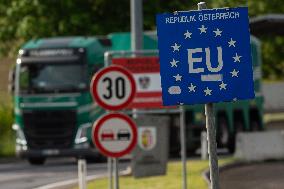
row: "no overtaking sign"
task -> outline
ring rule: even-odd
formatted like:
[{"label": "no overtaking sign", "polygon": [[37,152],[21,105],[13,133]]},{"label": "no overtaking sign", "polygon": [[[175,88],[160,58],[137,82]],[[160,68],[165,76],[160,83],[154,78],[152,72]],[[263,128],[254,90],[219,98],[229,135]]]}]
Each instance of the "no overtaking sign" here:
[{"label": "no overtaking sign", "polygon": [[123,114],[117,113],[112,113],[106,115],[102,117],[94,123],[92,135],[93,141],[94,143],[101,153],[109,157],[113,157],[115,158],[123,156],[131,152],[135,146],[137,141],[137,129],[135,123],[127,116]]}]

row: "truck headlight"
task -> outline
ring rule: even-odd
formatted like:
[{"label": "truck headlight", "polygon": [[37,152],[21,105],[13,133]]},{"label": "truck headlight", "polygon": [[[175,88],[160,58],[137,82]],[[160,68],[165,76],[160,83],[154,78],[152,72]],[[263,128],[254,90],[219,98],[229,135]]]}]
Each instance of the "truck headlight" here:
[{"label": "truck headlight", "polygon": [[14,129],[16,133],[16,151],[23,150],[27,150],[27,143],[26,139],[22,130],[19,126],[18,124],[13,124],[12,127],[13,131]]},{"label": "truck headlight", "polygon": [[89,130],[92,126],[92,124],[91,123],[88,123],[81,125],[81,127],[79,128],[75,138],[75,143],[78,144],[84,143],[87,142],[88,138],[87,137],[88,128]]}]

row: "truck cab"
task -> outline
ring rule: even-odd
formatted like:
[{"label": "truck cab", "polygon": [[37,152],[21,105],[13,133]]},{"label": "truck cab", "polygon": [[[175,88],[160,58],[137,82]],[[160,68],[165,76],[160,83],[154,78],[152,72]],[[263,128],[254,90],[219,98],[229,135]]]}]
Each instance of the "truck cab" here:
[{"label": "truck cab", "polygon": [[95,103],[94,103],[89,91],[89,83],[93,74],[104,65],[103,55],[105,51],[109,50],[111,45],[110,41],[104,38],[88,37],[65,37],[61,38],[53,38],[32,40],[23,45],[19,52],[15,68],[14,91],[14,106],[15,120],[13,128],[16,132],[16,152],[18,156],[28,159],[31,164],[44,164],[46,157],[61,156],[65,156],[93,158],[99,157],[98,151],[94,148],[91,138],[91,128],[94,120],[105,112]]}]

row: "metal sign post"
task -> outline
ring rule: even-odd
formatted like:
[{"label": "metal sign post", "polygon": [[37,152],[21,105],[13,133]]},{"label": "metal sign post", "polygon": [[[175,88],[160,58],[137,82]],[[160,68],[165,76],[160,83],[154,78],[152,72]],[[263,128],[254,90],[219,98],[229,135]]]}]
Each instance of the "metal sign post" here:
[{"label": "metal sign post", "polygon": [[[206,123],[207,135],[208,145],[209,161],[210,177],[211,185],[211,189],[218,189],[220,188],[219,183],[219,178],[218,159],[217,153],[216,134],[216,130],[214,117],[213,108],[213,103],[207,103],[205,106]],[[206,9],[206,4],[205,2],[202,2],[198,3],[198,10]]]},{"label": "metal sign post", "polygon": [[[255,97],[254,90],[249,30],[248,7],[212,9],[206,9],[206,4],[202,1],[198,6],[199,11],[179,11],[172,13],[165,13],[157,14],[157,25],[158,43],[160,59],[160,69],[163,103],[166,106],[180,105],[181,103],[185,105],[201,104],[205,104],[207,135],[209,151],[211,186],[212,189],[219,189],[218,162],[216,144],[216,130],[214,120],[213,103],[251,99]],[[234,29],[237,24],[238,30]]]},{"label": "metal sign post", "polygon": [[131,49],[134,51],[139,50],[143,48],[143,21],[142,0],[131,0]]},{"label": "metal sign post", "polygon": [[211,185],[211,189],[218,189],[220,188],[219,183],[219,176],[218,161],[217,152],[216,135],[216,131],[214,115],[213,110],[213,103],[209,103],[205,105],[206,124],[207,134],[208,145],[209,161],[210,177]]},{"label": "metal sign post", "polygon": [[[138,50],[143,49],[143,10],[142,5],[143,7],[142,0],[131,0],[130,4],[131,10],[131,48],[133,51],[137,51]],[[137,109],[133,109],[132,112],[133,118],[136,119],[137,117]]]},{"label": "metal sign post", "polygon": [[109,179],[109,189],[113,189],[113,167],[112,158],[110,157],[108,157],[108,165]]},{"label": "metal sign post", "polygon": [[114,163],[114,189],[119,189],[119,181],[118,166],[118,158],[115,158],[113,159]]},{"label": "metal sign post", "polygon": [[181,150],[182,168],[182,175],[183,179],[182,186],[183,189],[187,189],[187,174],[186,163],[187,159],[186,150],[186,131],[185,122],[184,109],[182,105],[180,105],[180,134]]}]

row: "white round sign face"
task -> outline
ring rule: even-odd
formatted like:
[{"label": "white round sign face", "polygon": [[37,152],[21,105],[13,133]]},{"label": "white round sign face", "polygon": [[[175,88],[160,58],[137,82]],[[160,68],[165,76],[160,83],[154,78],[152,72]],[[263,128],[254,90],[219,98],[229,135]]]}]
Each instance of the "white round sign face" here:
[{"label": "white round sign face", "polygon": [[128,153],[133,149],[136,144],[137,136],[137,132],[136,127],[133,121],[129,117],[122,114],[116,113],[111,113],[113,114],[108,114],[99,119],[94,125],[93,130],[93,140],[96,146],[101,152],[107,156],[114,157],[120,157]]},{"label": "white round sign face", "polygon": [[118,110],[126,107],[133,99],[136,91],[134,78],[127,70],[121,67],[115,66],[110,66],[98,72],[94,77],[91,84],[91,91],[95,100],[102,107],[109,110]]}]

